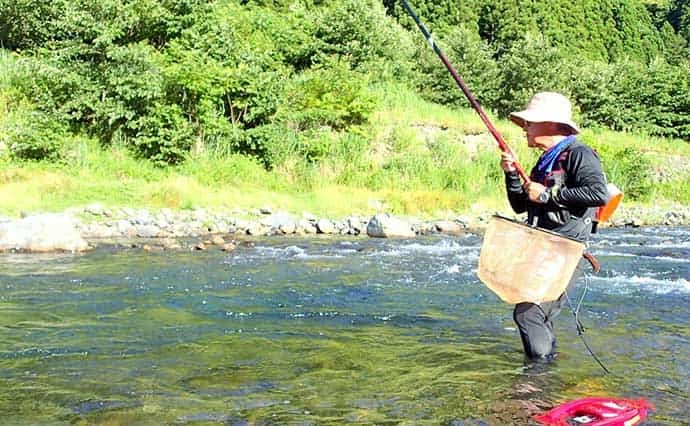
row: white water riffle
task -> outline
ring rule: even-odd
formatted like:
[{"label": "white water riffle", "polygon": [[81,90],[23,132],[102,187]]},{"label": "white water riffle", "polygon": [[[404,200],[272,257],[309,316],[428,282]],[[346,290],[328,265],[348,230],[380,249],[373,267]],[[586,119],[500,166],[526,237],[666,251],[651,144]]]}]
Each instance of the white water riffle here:
[{"label": "white water riffle", "polygon": [[[307,240],[292,242],[285,246],[259,243],[241,257],[237,257],[229,263],[245,263],[249,261],[270,262],[326,261],[339,259],[342,263],[349,259],[379,268],[395,270],[405,263],[409,273],[391,280],[401,285],[416,285],[413,270],[424,270],[433,281],[444,283],[461,282],[466,284],[470,281],[481,285],[476,277],[476,269],[482,240],[481,235],[469,234],[461,237],[433,237],[397,240],[381,240],[359,239],[313,244]],[[590,274],[589,282],[592,290],[608,293],[626,294],[642,291],[660,294],[666,294],[675,292],[690,293],[690,230],[686,228],[651,228],[647,229],[605,229],[593,236],[590,249],[601,262],[602,270],[599,274]]]}]

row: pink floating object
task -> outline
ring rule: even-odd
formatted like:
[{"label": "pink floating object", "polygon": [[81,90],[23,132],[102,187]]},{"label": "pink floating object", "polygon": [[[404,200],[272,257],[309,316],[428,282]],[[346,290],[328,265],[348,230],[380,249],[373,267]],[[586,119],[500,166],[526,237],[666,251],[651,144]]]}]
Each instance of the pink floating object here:
[{"label": "pink floating object", "polygon": [[533,417],[540,423],[551,426],[577,426],[581,425],[592,426],[630,426],[637,425],[647,417],[648,411],[653,410],[653,406],[643,399],[636,400],[601,397],[589,397],[564,403],[543,414]]}]

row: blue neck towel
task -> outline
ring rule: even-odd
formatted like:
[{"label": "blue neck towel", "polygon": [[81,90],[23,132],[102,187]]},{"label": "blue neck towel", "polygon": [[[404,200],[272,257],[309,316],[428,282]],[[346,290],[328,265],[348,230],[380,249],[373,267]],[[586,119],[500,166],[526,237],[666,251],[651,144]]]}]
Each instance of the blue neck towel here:
[{"label": "blue neck towel", "polygon": [[550,174],[555,163],[565,149],[576,139],[574,135],[571,135],[563,139],[543,153],[540,157],[535,168],[532,173],[532,180],[540,183],[544,183],[545,178]]}]

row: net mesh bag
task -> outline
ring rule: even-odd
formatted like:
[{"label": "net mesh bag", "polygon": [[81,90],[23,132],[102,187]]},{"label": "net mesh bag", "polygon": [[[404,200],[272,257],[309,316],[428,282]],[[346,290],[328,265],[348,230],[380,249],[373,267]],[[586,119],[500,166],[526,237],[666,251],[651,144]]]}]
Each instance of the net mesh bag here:
[{"label": "net mesh bag", "polygon": [[526,302],[538,303],[556,300],[565,290],[585,250],[585,245],[578,241],[544,230],[495,215],[490,220],[484,236],[479,258],[478,275],[481,281],[504,301],[511,304]]}]

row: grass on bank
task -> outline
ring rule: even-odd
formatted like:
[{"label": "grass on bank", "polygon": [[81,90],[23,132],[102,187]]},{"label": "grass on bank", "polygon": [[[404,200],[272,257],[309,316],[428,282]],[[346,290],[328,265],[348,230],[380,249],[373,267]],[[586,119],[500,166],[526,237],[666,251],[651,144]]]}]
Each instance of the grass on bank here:
[{"label": "grass on bank", "polygon": [[[64,160],[53,163],[11,161],[6,154],[0,159],[0,214],[15,216],[22,212],[60,211],[97,202],[113,207],[192,209],[198,207],[229,210],[241,210],[267,206],[299,214],[305,211],[324,216],[341,217],[351,214],[368,215],[378,211],[421,217],[451,217],[462,212],[499,211],[507,213],[509,208],[505,200],[496,144],[472,109],[455,110],[424,101],[411,91],[399,86],[376,87],[382,101],[370,124],[348,134],[330,134],[327,154],[317,164],[290,156],[279,166],[269,172],[251,158],[238,155],[216,155],[207,152],[192,156],[183,165],[163,169],[133,157],[123,147],[102,148],[97,141],[81,136],[74,137],[65,144]],[[581,137],[600,152],[610,179],[625,191],[631,189],[638,172],[637,161],[654,174],[664,178],[653,184],[641,202],[690,204],[690,143],[594,129],[587,129]],[[522,131],[507,121],[491,116],[492,120],[527,170],[534,162],[538,153],[527,149]],[[0,90],[0,119],[0,144],[4,130],[19,111],[11,111]]]}]

